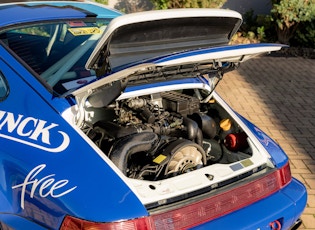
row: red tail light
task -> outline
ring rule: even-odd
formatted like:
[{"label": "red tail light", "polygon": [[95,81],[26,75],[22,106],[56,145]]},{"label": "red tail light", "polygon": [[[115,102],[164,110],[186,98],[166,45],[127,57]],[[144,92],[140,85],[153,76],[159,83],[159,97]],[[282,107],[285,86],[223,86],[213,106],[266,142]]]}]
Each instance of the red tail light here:
[{"label": "red tail light", "polygon": [[264,198],[279,190],[292,180],[289,164],[286,164],[285,166],[278,170],[264,176],[256,180],[214,196],[209,197],[205,199],[180,208],[157,214],[146,217],[125,221],[106,223],[96,223],[83,220],[68,216],[65,219],[61,227],[61,230],[104,230],[110,229],[115,230],[143,230],[156,229],[160,230],[167,229],[184,229],[199,225],[244,207]]}]

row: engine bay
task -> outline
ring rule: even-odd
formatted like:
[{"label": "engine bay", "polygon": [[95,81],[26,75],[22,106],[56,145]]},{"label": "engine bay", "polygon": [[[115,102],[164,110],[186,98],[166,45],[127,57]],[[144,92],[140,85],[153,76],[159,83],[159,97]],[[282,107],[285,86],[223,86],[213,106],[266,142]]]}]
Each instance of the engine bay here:
[{"label": "engine bay", "polygon": [[117,100],[105,107],[96,109],[88,108],[99,116],[89,122],[85,121],[82,129],[87,135],[122,172],[126,176],[133,179],[152,181],[156,181],[172,177],[218,163],[227,164],[243,160],[252,156],[252,151],[248,143],[246,134],[221,106],[213,99],[203,104],[194,90],[182,90],[157,93],[127,99]]}]

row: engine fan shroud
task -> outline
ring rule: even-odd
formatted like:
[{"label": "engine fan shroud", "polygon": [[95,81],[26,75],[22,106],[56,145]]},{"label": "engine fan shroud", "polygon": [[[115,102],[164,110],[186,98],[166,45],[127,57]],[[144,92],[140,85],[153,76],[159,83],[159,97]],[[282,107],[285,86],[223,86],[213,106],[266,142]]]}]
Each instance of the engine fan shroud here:
[{"label": "engine fan shroud", "polygon": [[206,165],[206,156],[205,152],[201,146],[189,140],[183,139],[178,139],[172,143],[166,148],[164,152],[168,157],[168,162],[166,165],[164,173],[165,176],[169,176],[175,174],[177,175],[189,172],[198,168],[200,168]]}]

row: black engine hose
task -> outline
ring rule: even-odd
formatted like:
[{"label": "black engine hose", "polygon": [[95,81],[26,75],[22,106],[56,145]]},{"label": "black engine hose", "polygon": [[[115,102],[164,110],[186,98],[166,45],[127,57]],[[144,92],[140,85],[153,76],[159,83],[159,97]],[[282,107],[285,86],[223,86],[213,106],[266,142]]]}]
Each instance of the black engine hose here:
[{"label": "black engine hose", "polygon": [[184,117],[183,120],[185,127],[186,125],[187,133],[187,138],[192,141],[195,141],[196,143],[201,145],[203,140],[203,136],[202,132],[199,127],[196,121],[193,120],[187,117]]},{"label": "black engine hose", "polygon": [[215,120],[209,116],[205,114],[199,113],[195,113],[191,115],[188,117],[198,123],[198,125],[207,138],[211,138],[210,139],[214,138],[217,134],[217,126]]},{"label": "black engine hose", "polygon": [[124,137],[118,140],[114,145],[111,152],[110,151],[109,157],[114,164],[122,171],[125,176],[127,172],[128,161],[133,154],[140,152],[147,152],[152,151],[157,148],[156,147],[157,142],[158,144],[159,139],[158,135],[152,132],[144,132],[142,133],[138,133]]}]

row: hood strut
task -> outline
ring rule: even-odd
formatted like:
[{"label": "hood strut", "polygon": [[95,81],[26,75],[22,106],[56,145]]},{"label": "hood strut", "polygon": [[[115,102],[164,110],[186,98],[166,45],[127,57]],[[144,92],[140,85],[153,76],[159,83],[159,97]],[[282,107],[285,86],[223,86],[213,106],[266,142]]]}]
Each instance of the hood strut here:
[{"label": "hood strut", "polygon": [[214,59],[213,64],[213,71],[214,69],[216,73],[215,76],[210,79],[209,78],[209,83],[211,86],[211,90],[208,95],[205,99],[201,100],[202,103],[206,103],[211,99],[212,95],[212,93],[215,89],[218,84],[223,78],[224,73],[231,71],[235,69],[239,66],[239,63],[228,63],[228,66],[223,66],[221,61],[215,61]]}]

